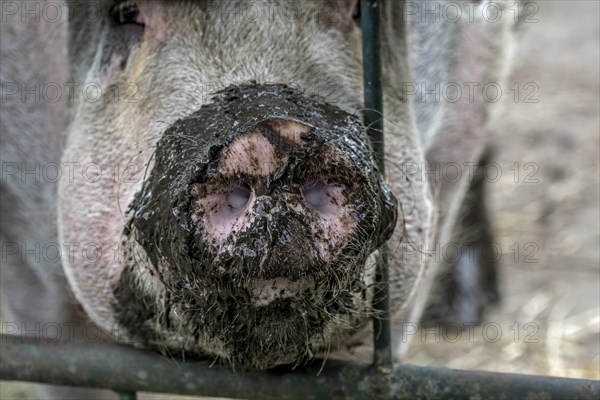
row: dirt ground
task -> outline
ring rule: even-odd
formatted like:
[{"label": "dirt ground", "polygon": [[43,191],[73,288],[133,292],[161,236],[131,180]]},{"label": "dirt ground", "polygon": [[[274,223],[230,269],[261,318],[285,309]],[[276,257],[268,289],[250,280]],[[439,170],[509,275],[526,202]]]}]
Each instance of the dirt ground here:
[{"label": "dirt ground", "polygon": [[[600,3],[596,1],[538,1],[537,23],[526,24],[509,84],[517,83],[520,89],[518,102],[514,102],[514,91],[506,90],[503,99],[505,110],[492,127],[497,146],[495,160],[502,174],[498,181],[489,185],[490,208],[501,255],[502,302],[489,311],[479,326],[458,335],[456,329],[416,332],[407,362],[413,364],[457,368],[600,379],[600,67],[599,62],[600,36],[599,27]],[[0,399],[18,399],[35,397],[28,385],[3,382],[0,386]],[[540,90],[529,99],[537,102],[523,102],[536,86]],[[146,395],[142,398],[179,398],[176,396]]]}]

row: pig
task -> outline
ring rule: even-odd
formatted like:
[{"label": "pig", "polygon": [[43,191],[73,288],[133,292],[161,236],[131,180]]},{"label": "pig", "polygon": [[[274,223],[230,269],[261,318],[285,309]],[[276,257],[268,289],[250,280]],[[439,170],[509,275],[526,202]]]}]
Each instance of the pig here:
[{"label": "pig", "polygon": [[[482,202],[481,160],[487,159],[488,127],[497,105],[467,91],[450,101],[436,93],[439,83],[470,82],[472,87],[505,80],[509,68],[517,22],[508,9],[514,2],[383,1],[380,10],[386,176],[378,168],[364,124],[363,75],[359,1],[352,0],[289,2],[136,1],[56,2],[3,2],[1,59],[2,103],[2,222],[2,314],[16,334],[50,323],[73,327],[70,336],[80,338],[91,325],[106,338],[155,349],[169,355],[215,359],[236,367],[262,370],[348,349],[369,340],[375,272],[385,245],[389,261],[390,304],[394,326],[393,357],[400,362],[409,344],[400,338],[404,321],[419,321],[422,315],[444,321],[478,319],[484,306],[498,298],[495,265],[479,258],[444,263],[427,250],[453,240],[478,249],[493,240]],[[428,171],[450,165],[479,165],[456,179],[431,179]],[[50,257],[41,250],[54,243],[60,256]],[[45,176],[50,166],[58,170],[60,179]],[[49,100],[48,89],[59,89],[60,95]]]}]

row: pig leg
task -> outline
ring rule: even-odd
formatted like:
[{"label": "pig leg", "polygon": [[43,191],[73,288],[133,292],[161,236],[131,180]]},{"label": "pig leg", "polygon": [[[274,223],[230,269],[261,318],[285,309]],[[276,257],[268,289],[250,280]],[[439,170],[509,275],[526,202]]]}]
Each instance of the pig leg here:
[{"label": "pig leg", "polygon": [[457,250],[443,260],[433,288],[429,304],[424,315],[424,320],[429,322],[450,323],[477,322],[482,316],[485,307],[498,301],[499,297],[498,287],[497,264],[499,254],[495,250],[492,231],[486,207],[486,179],[484,174],[485,168],[489,163],[490,152],[486,151],[476,169],[455,224],[450,244]]},{"label": "pig leg", "polygon": [[[434,244],[424,250],[424,254],[430,256],[436,274],[426,308],[426,320],[434,319],[449,322],[473,321],[479,318],[485,305],[498,299],[492,239],[484,203],[485,179],[481,176],[490,156],[485,151],[489,129],[499,109],[498,105],[501,95],[489,96],[481,90],[486,85],[506,87],[506,76],[513,55],[515,38],[515,20],[506,17],[494,24],[480,16],[487,3],[473,4],[475,19],[471,22],[464,19],[457,23],[443,22],[436,24],[429,24],[418,19],[411,19],[414,29],[413,42],[422,44],[415,47],[415,81],[420,84],[421,92],[415,98],[415,115],[426,153],[427,164],[426,179],[431,185],[438,211],[438,230]],[[453,85],[463,86],[454,98],[444,97],[444,90]],[[497,6],[502,7],[505,15],[510,15],[508,8],[513,3],[497,2]],[[456,261],[450,251],[455,248],[462,254]],[[417,317],[410,322],[417,323]]]}]

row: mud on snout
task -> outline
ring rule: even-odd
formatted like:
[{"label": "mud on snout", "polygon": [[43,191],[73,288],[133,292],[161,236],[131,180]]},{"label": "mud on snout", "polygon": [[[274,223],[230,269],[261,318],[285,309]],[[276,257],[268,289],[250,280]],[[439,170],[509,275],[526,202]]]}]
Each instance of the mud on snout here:
[{"label": "mud on snout", "polygon": [[284,85],[249,85],[231,87],[216,94],[212,102],[168,128],[156,146],[153,168],[129,209],[123,240],[127,263],[115,292],[117,303],[113,305],[120,325],[136,340],[176,355],[221,357],[235,365],[261,369],[298,361],[326,348],[333,348],[368,322],[378,248],[390,237],[396,222],[397,203],[375,166],[366,134],[358,118],[337,108],[304,95]]}]

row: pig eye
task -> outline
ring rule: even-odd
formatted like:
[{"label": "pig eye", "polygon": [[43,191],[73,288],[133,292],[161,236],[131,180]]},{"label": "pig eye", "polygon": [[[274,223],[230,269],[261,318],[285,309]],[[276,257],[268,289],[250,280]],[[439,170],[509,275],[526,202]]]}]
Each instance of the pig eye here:
[{"label": "pig eye", "polygon": [[234,184],[227,195],[227,205],[232,213],[238,213],[242,211],[247,205],[250,199],[252,191],[249,185],[244,183]]},{"label": "pig eye", "polygon": [[120,25],[131,24],[142,25],[143,27],[144,23],[141,17],[137,3],[132,1],[124,1],[113,6],[111,10],[111,15],[115,23]]}]

